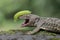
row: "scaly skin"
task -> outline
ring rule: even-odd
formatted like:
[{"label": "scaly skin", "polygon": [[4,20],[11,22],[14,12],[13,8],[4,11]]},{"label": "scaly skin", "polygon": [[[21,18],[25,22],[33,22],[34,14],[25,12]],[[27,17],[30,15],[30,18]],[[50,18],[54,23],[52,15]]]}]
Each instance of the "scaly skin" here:
[{"label": "scaly skin", "polygon": [[51,31],[55,32],[59,32],[60,34],[60,19],[56,18],[54,18],[48,17],[50,18],[46,17],[40,17],[36,15],[32,14],[29,14],[25,15],[18,17],[21,19],[25,19],[26,22],[26,19],[29,19],[29,22],[25,24],[23,22],[22,26],[26,27],[24,26],[30,26],[37,27],[32,31],[26,33],[28,34],[33,34],[37,32],[41,29]]}]

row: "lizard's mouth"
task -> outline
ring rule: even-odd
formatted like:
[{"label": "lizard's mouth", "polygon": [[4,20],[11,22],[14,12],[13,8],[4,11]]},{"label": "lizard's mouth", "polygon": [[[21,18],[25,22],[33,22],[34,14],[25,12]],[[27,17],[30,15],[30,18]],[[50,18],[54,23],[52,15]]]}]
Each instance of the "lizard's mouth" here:
[{"label": "lizard's mouth", "polygon": [[25,19],[25,20],[22,24],[23,27],[27,26],[29,23],[29,19]]}]

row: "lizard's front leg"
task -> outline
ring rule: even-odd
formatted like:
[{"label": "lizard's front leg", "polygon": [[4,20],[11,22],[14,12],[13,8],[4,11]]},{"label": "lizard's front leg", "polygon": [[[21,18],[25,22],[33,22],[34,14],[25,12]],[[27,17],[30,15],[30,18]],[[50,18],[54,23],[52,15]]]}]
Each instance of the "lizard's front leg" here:
[{"label": "lizard's front leg", "polygon": [[41,24],[42,26],[44,22],[40,22],[42,23],[38,23],[36,28],[32,31],[30,31],[26,34],[33,34],[37,32],[41,29],[40,26],[41,28]]},{"label": "lizard's front leg", "polygon": [[39,31],[40,29],[40,27],[35,28],[33,31],[30,31],[26,34],[33,34]]}]

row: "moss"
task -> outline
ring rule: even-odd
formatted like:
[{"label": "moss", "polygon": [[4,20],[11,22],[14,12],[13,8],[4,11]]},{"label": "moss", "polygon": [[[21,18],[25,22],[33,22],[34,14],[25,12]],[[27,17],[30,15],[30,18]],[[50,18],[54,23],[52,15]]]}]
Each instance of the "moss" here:
[{"label": "moss", "polygon": [[60,38],[52,38],[49,40],[60,40]]},{"label": "moss", "polygon": [[30,28],[32,27],[23,27],[25,28],[16,29],[12,29],[5,31],[0,31],[0,34],[15,34],[16,32],[20,32],[24,33],[28,31],[30,31],[34,29],[34,27]]},{"label": "moss", "polygon": [[[0,34],[8,33],[9,34],[14,34],[18,31],[19,32],[25,33],[26,32],[31,31],[35,28],[33,27],[23,27],[19,29],[11,29],[7,31],[1,31]],[[36,35],[41,35],[39,34],[45,35],[47,35],[52,36],[50,35],[55,36],[57,35],[54,33],[49,32],[41,30],[42,31],[37,32]]]},{"label": "moss", "polygon": [[[11,29],[7,31],[1,31],[0,34],[6,33],[13,34],[18,31],[19,32],[23,32],[24,33],[28,31],[31,31],[35,28],[33,27],[23,27],[25,28],[15,29]],[[40,32],[36,33],[36,35],[42,34],[45,35],[43,34],[47,35],[51,35],[50,36],[52,35],[55,36],[57,34],[45,31],[38,31]]]},{"label": "moss", "polygon": [[36,34],[39,35],[40,34],[52,36],[50,35],[55,36],[57,35],[54,33],[49,32],[45,31],[41,31]]}]

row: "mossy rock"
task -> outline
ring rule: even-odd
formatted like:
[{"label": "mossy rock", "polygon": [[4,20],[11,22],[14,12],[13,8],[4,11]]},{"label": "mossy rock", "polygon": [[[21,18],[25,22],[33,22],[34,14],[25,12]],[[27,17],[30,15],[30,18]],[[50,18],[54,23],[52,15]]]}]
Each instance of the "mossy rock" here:
[{"label": "mossy rock", "polygon": [[[15,34],[16,32],[20,32],[25,33],[29,31],[31,31],[35,28],[33,27],[22,27],[24,28],[16,29],[11,29],[7,31],[1,31],[0,34],[8,33],[9,34]],[[39,34],[44,35],[55,36],[57,35],[54,33],[49,32],[41,30],[42,31],[40,31],[33,35],[41,35]]]}]

